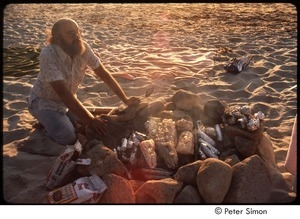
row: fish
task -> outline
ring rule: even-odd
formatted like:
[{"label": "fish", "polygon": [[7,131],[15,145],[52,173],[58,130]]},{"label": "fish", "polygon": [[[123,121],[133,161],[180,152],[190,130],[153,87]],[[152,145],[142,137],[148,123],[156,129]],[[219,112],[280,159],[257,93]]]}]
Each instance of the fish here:
[{"label": "fish", "polygon": [[214,153],[212,151],[207,145],[207,144],[200,143],[200,147],[201,151],[203,151],[206,156],[212,158],[218,158],[218,156]]},{"label": "fish", "polygon": [[198,130],[197,133],[198,138],[201,138],[205,141],[214,146],[216,145],[215,141],[202,131],[200,130]]},{"label": "fish", "polygon": [[212,152],[217,155],[220,155],[220,152],[213,146],[207,142],[202,139],[199,139],[200,144],[207,145]]},{"label": "fish", "polygon": [[221,125],[217,124],[216,123],[215,128],[217,135],[217,140],[220,142],[224,141],[223,140],[223,138],[220,126]]},{"label": "fish", "polygon": [[199,147],[198,152],[200,156],[200,159],[203,160],[207,158],[205,154],[201,149],[201,147]]}]

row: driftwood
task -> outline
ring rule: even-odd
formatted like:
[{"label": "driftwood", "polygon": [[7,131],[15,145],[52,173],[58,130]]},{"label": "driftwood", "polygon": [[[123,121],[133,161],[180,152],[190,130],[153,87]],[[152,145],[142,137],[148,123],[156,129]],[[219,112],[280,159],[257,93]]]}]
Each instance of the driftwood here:
[{"label": "driftwood", "polygon": [[117,110],[119,108],[117,107],[84,107],[88,110],[94,115],[97,115],[108,114],[112,112]]}]

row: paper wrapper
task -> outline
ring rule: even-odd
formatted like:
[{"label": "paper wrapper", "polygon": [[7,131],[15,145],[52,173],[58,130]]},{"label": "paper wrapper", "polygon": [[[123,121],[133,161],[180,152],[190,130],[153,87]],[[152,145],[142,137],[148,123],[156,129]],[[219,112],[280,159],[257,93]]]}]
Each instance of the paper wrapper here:
[{"label": "paper wrapper", "polygon": [[183,131],[180,135],[178,140],[176,149],[179,154],[192,155],[194,154],[194,137],[192,133],[193,132],[187,131]]},{"label": "paper wrapper", "polygon": [[76,180],[72,183],[66,185],[60,188],[58,188],[48,193],[47,196],[48,203],[55,204],[79,203],[83,204],[83,203],[87,204],[98,203],[104,192],[107,188],[106,184],[96,175],[94,174],[89,177],[83,177]]},{"label": "paper wrapper", "polygon": [[153,140],[151,139],[147,140],[145,140],[140,143],[140,148],[149,168],[156,168],[157,164],[157,158],[155,150],[155,144]]}]

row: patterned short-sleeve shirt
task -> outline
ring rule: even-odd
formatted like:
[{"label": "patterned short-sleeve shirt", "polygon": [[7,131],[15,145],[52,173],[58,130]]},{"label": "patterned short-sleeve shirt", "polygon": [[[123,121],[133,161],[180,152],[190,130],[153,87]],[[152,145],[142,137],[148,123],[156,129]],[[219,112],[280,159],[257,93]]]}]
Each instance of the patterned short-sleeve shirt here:
[{"label": "patterned short-sleeve shirt", "polygon": [[78,88],[84,77],[84,76],[88,66],[93,70],[100,66],[100,62],[99,57],[97,57],[88,44],[84,42],[86,48],[85,52],[81,55],[76,55],[73,59],[64,52],[58,45],[52,44],[48,45],[41,50],[40,57],[40,71],[34,84],[30,92],[29,101],[29,105],[34,99],[38,98],[39,100],[37,107],[44,110],[48,109],[62,112],[66,112],[66,107],[50,84],[50,82],[61,80],[64,80],[70,90],[72,94],[76,94]]}]

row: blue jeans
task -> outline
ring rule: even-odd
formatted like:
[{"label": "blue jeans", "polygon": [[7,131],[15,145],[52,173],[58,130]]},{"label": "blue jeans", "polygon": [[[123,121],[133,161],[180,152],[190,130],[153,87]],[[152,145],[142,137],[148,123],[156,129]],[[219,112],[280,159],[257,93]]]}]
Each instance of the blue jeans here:
[{"label": "blue jeans", "polygon": [[37,109],[35,102],[39,100],[34,100],[32,104],[28,107],[29,112],[43,125],[46,130],[47,134],[47,136],[57,143],[64,145],[72,145],[76,142],[77,138],[75,131],[75,128],[73,124],[76,119],[76,117],[70,113],[64,114],[65,113],[49,110],[41,110]]}]

